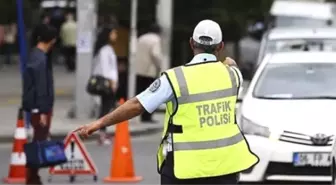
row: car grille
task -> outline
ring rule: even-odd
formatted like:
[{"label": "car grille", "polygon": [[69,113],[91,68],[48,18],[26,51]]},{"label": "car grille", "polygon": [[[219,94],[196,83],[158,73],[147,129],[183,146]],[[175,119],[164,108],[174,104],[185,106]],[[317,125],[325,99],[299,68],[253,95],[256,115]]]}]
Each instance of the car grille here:
[{"label": "car grille", "polygon": [[333,137],[328,138],[328,141],[324,144],[320,144],[318,145],[314,144],[312,140],[311,141],[311,136],[300,133],[292,132],[288,131],[284,131],[281,135],[279,139],[280,141],[292,143],[305,145],[316,146],[331,146],[333,143]]},{"label": "car grille", "polygon": [[270,162],[266,171],[266,174],[269,175],[301,175],[320,176],[327,176],[331,175],[331,172],[330,167],[296,167],[291,163],[284,163],[274,162]]}]

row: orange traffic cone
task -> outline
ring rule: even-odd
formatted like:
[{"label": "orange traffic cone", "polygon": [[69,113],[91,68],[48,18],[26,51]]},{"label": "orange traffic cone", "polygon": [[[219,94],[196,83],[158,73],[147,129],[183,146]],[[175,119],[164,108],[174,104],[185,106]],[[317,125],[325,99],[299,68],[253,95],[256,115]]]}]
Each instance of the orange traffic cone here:
[{"label": "orange traffic cone", "polygon": [[14,141],[12,151],[8,177],[4,178],[2,182],[12,184],[21,183],[25,183],[26,173],[25,164],[26,166],[26,157],[24,151],[24,144],[27,143],[26,128],[25,130],[23,115],[23,111],[20,107],[17,120],[17,126],[14,137]]},{"label": "orange traffic cone", "polygon": [[[123,121],[125,122],[119,123],[116,127],[116,131],[113,150],[113,153],[111,161],[110,174],[109,176],[104,178],[104,182],[106,183],[115,182],[137,182],[142,180],[142,176],[135,176],[133,161],[132,149],[131,148],[130,136],[128,126],[128,121]],[[120,105],[124,103],[124,99],[120,99]]]}]

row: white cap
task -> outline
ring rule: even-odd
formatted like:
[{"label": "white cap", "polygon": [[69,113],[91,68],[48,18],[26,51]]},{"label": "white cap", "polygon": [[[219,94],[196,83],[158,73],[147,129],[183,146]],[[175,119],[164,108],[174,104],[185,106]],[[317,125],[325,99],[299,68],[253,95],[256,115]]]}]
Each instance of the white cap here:
[{"label": "white cap", "polygon": [[[219,44],[222,40],[222,32],[220,27],[219,24],[211,20],[204,20],[200,22],[199,22],[195,28],[192,37],[194,41],[200,44],[208,45],[212,45]],[[205,42],[200,40],[201,37],[208,37],[212,39],[210,42]]]}]

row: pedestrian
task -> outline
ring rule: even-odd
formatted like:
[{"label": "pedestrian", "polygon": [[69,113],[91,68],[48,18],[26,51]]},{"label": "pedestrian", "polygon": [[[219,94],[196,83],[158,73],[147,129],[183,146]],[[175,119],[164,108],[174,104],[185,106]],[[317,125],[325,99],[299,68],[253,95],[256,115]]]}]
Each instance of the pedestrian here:
[{"label": "pedestrian", "polygon": [[[161,36],[160,38],[161,28],[156,24],[152,24],[148,32],[139,37],[137,45],[137,49],[135,58],[136,62],[136,93],[138,94],[145,90],[159,75],[161,71],[161,68],[163,56],[161,50]],[[141,121],[144,123],[155,123],[156,121],[152,119],[152,115],[148,112],[144,112],[141,116]]]},{"label": "pedestrian", "polygon": [[77,25],[75,20],[73,14],[69,13],[66,17],[67,21],[62,24],[60,34],[61,39],[63,48],[63,53],[65,57],[65,61],[66,67],[69,72],[73,72],[75,70],[75,66],[76,46],[76,39]]},{"label": "pedestrian", "polygon": [[161,184],[237,184],[239,179],[239,173],[250,168],[258,162],[258,157],[250,151],[247,143],[236,122],[236,113],[235,109],[239,88],[242,84],[242,77],[237,65],[232,59],[228,58],[223,62],[218,61],[219,52],[223,49],[222,34],[220,26],[216,22],[209,20],[204,20],[197,25],[190,40],[190,45],[194,53],[194,58],[185,65],[170,69],[164,72],[161,77],[154,81],[150,87],[140,94],[129,100],[112,112],[98,120],[74,130],[85,138],[102,127],[111,126],[139,115],[145,111],[152,112],[159,107],[162,103],[166,103],[166,114],[163,135],[157,155],[158,170],[161,175]]},{"label": "pedestrian", "polygon": [[15,44],[17,36],[17,27],[16,23],[13,22],[5,26],[5,31],[4,42],[5,46],[4,44],[6,55],[6,64],[8,65],[12,63],[12,56],[15,49]]},{"label": "pedestrian", "polygon": [[40,22],[37,24],[35,26],[32,31],[31,35],[30,42],[32,48],[36,47],[36,46],[38,42],[38,38],[40,33],[43,32],[43,28],[46,27],[43,25],[50,25],[50,18],[49,14],[42,14],[40,18]]},{"label": "pedestrian", "polygon": [[[117,39],[117,30],[116,25],[108,25],[103,28],[97,39],[94,54],[94,63],[92,75],[96,75],[101,76],[110,81],[112,89],[113,94],[107,95],[100,95],[100,109],[99,118],[104,116],[111,111],[116,102],[116,94],[118,87],[118,70],[117,57],[115,52],[113,46]],[[100,144],[110,144],[110,140],[106,132],[106,127],[102,127],[100,130],[100,136],[98,142]]]},{"label": "pedestrian", "polygon": [[[31,48],[35,48],[38,42],[40,34],[42,34],[44,30],[45,26],[46,25],[51,26],[50,22],[51,20],[49,14],[42,14],[41,18],[41,22],[36,25],[33,30],[31,36],[30,40]],[[49,50],[47,54],[48,65],[51,65],[48,67],[51,67],[52,63],[52,50]]]},{"label": "pedestrian", "polygon": [[[32,49],[24,72],[23,85],[23,91],[22,106],[25,112],[31,112],[31,119],[30,121],[33,128],[33,141],[44,141],[48,139],[54,102],[54,85],[53,81],[52,69],[48,67],[47,54],[53,46],[56,41],[56,29],[48,25],[44,25],[40,27],[42,31],[39,36],[36,47]],[[27,168],[26,177],[26,184],[42,184],[42,183],[38,174],[38,169],[33,169]]]}]

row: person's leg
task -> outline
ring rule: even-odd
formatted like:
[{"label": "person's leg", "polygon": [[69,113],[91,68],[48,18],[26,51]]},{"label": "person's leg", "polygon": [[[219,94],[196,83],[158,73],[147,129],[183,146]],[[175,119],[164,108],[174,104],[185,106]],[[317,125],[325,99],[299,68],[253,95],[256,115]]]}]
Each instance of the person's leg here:
[{"label": "person's leg", "polygon": [[[115,103],[113,95],[109,96],[101,96],[101,104],[99,118],[100,118],[104,116],[110,112]],[[100,134],[99,143],[102,144],[109,144],[109,139],[107,137],[106,131],[106,127],[104,127],[100,129]]]},{"label": "person's leg", "polygon": [[6,58],[6,63],[7,65],[11,64],[11,55],[12,53],[11,48],[11,44],[7,43],[4,45]]},{"label": "person's leg", "polygon": [[161,183],[162,185],[177,184],[200,184],[204,185],[211,184],[227,184],[229,185],[238,184],[239,178],[239,174],[238,173],[227,175],[215,177],[202,178],[188,179],[176,179],[176,178],[164,175],[161,175]]},{"label": "person's leg", "polygon": [[[143,77],[142,82],[141,86],[142,85],[141,89],[144,90],[148,88],[155,80],[154,78],[148,77]],[[142,121],[149,123],[153,123],[156,121],[153,121],[152,116],[152,114],[145,111],[144,112],[141,116]]]},{"label": "person's leg", "polygon": [[[142,88],[144,87],[144,77],[143,77],[139,75],[137,75],[136,78],[136,94],[139,94],[146,89]],[[145,113],[141,114],[140,119],[141,117],[141,121],[144,121],[146,117],[145,118],[144,114]]]},{"label": "person's leg", "polygon": [[[147,89],[148,85],[147,86],[148,82],[148,78],[147,77],[138,75],[137,77],[136,88],[137,89],[136,93],[139,94],[145,90]],[[141,121],[148,121],[148,115],[146,111],[143,113],[142,113],[140,117],[141,117]]]},{"label": "person's leg", "polygon": [[[33,130],[33,141],[44,141],[48,139],[51,119],[51,114],[49,114],[47,125],[43,126],[40,122],[40,114],[32,114],[31,117],[31,123]],[[26,179],[26,184],[42,184],[39,174],[38,175],[39,169],[27,168]]]},{"label": "person's leg", "polygon": [[161,179],[160,177],[161,185],[168,185],[177,184],[175,180],[175,179],[172,178],[164,175],[160,175]]},{"label": "person's leg", "polygon": [[69,65],[70,61],[69,48],[70,47],[64,46],[64,53],[65,63],[64,63],[67,70],[70,71],[70,63]]},{"label": "person's leg", "polygon": [[229,174],[231,175],[227,175],[218,177],[214,177],[198,179],[186,180],[189,181],[188,184],[199,185],[206,185],[210,184],[217,185],[238,185],[239,177],[239,175],[237,174]]},{"label": "person's leg", "polygon": [[68,66],[69,64],[69,69],[71,72],[75,71],[76,67],[75,62],[76,62],[75,57],[76,59],[76,48],[74,47],[69,47],[69,52],[68,50],[69,54],[68,52],[69,58],[69,62]]}]

